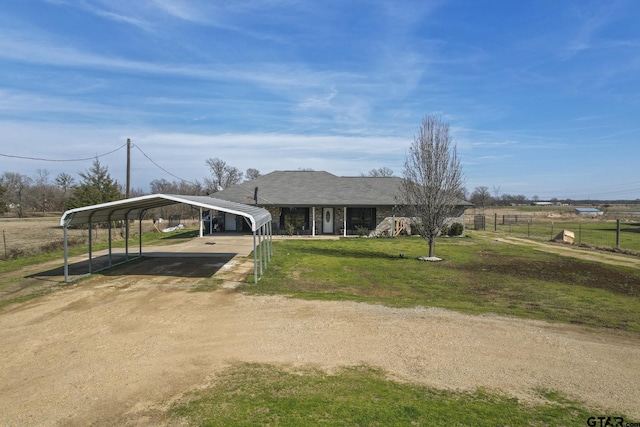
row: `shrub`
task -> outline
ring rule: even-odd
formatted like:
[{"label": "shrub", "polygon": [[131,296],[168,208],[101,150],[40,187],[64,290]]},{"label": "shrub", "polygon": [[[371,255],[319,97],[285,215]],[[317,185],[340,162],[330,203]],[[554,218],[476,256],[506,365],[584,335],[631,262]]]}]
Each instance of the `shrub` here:
[{"label": "shrub", "polygon": [[356,234],[360,237],[364,237],[368,235],[369,234],[369,230],[367,227],[361,226],[355,226]]},{"label": "shrub", "polygon": [[456,222],[450,226],[448,231],[448,235],[452,237],[454,236],[458,236],[462,235],[464,230],[464,226],[460,223]]},{"label": "shrub", "polygon": [[294,235],[294,234],[296,230],[295,226],[291,223],[287,223],[285,226],[285,230],[286,234],[290,236]]}]

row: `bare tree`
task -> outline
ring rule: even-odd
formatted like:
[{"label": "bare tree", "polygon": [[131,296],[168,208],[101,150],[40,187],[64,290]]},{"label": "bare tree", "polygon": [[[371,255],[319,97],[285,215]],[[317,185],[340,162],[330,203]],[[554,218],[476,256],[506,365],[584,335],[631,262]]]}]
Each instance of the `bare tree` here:
[{"label": "bare tree", "polygon": [[33,211],[39,210],[44,214],[47,210],[52,210],[60,205],[61,200],[60,193],[60,189],[51,183],[50,178],[50,172],[45,169],[37,169],[35,175],[32,180],[33,185],[27,190],[28,197],[27,197],[29,208]]},{"label": "bare tree", "polygon": [[6,188],[4,184],[4,182],[3,177],[0,177],[0,214],[4,214],[7,210],[7,204],[5,200]]},{"label": "bare tree", "polygon": [[2,179],[6,190],[5,199],[10,208],[16,209],[19,218],[23,218],[24,214],[26,190],[32,185],[32,179],[26,175],[18,173],[8,172],[4,172]]},{"label": "bare tree", "polygon": [[375,177],[388,177],[393,176],[393,170],[387,167],[383,167],[376,169],[371,169],[367,174],[363,173],[359,174],[362,176]]},{"label": "bare tree", "polygon": [[205,179],[205,183],[211,192],[216,192],[242,182],[243,173],[237,168],[227,164],[226,162],[218,158],[206,159],[206,164],[209,166],[211,174],[211,178]]},{"label": "bare tree", "polygon": [[261,176],[261,174],[259,171],[259,170],[252,168],[248,168],[245,173],[246,178],[248,181],[253,180]]},{"label": "bare tree", "polygon": [[70,189],[74,186],[75,182],[75,178],[67,173],[61,172],[63,173],[58,174],[55,180],[56,184],[61,188],[63,192],[65,197],[66,197]]},{"label": "bare tree", "polygon": [[477,186],[471,195],[470,200],[475,206],[481,207],[484,212],[485,207],[490,204],[493,200],[490,194],[488,187],[484,186]]},{"label": "bare tree", "polygon": [[433,257],[435,252],[435,241],[446,222],[456,211],[459,201],[458,197],[463,187],[463,179],[462,168],[457,156],[457,151],[449,133],[449,125],[436,116],[426,115],[406,156],[403,174],[404,178],[401,190],[402,202],[410,216],[416,219],[414,226],[419,233],[429,244],[429,257]]}]

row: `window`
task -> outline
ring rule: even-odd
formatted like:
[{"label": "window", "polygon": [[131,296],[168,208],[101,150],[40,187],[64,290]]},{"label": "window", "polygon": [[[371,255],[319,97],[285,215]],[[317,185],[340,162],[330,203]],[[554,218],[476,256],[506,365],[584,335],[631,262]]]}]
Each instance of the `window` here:
[{"label": "window", "polygon": [[307,232],[310,230],[309,221],[309,208],[282,208],[280,218],[280,227],[281,231],[286,232],[290,231],[294,233]]},{"label": "window", "polygon": [[358,227],[364,227],[370,230],[374,230],[376,227],[376,208],[347,208],[347,228],[350,230],[354,230]]}]

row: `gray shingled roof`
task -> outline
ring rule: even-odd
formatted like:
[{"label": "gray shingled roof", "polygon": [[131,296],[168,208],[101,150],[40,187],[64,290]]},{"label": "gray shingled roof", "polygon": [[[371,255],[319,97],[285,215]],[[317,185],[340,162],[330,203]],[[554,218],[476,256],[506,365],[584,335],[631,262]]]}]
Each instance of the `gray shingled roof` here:
[{"label": "gray shingled roof", "polygon": [[324,171],[275,171],[250,181],[233,186],[215,194],[216,198],[240,203],[253,204],[254,189],[258,186],[258,206],[264,206],[371,206],[392,206],[397,204],[402,178],[396,177],[339,177]]}]

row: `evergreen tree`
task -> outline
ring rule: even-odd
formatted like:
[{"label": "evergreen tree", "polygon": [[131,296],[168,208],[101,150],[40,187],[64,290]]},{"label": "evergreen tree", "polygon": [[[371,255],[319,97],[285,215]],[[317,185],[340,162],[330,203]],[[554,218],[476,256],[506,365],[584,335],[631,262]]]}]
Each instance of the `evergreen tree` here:
[{"label": "evergreen tree", "polygon": [[108,171],[108,168],[101,165],[97,158],[90,168],[83,173],[78,173],[82,179],[80,184],[73,187],[73,191],[71,196],[66,203],[66,209],[70,209],[114,201],[123,199],[122,187],[116,180],[112,179]]}]

